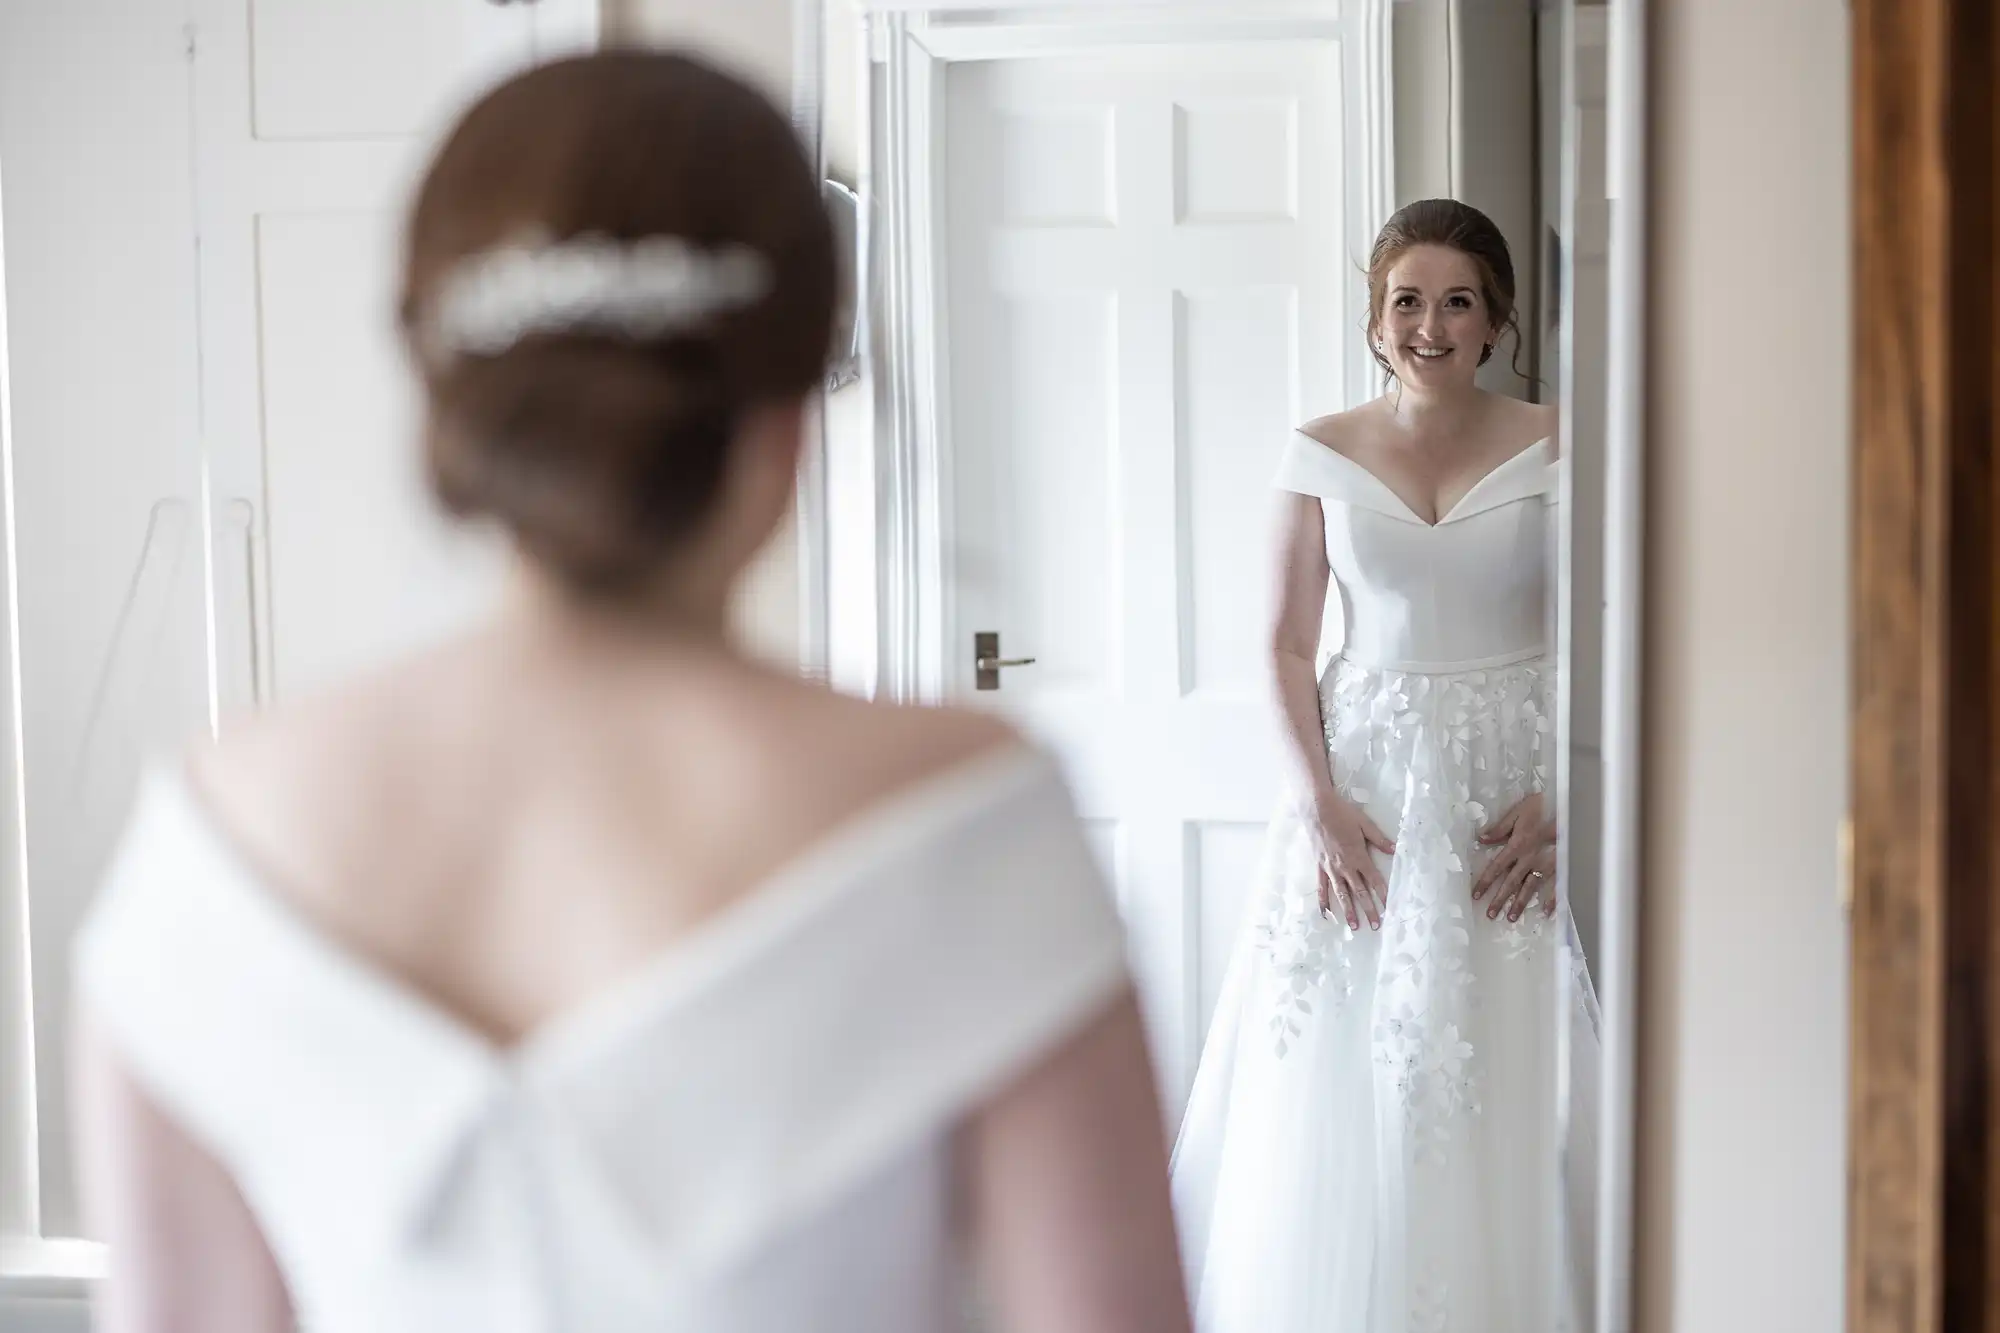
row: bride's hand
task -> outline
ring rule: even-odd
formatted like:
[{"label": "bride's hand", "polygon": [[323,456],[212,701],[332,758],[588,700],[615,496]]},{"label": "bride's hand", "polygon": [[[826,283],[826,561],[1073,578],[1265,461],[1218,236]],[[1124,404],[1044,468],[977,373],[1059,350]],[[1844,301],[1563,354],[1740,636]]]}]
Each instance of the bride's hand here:
[{"label": "bride's hand", "polygon": [[1538,896],[1542,899],[1545,917],[1553,917],[1557,906],[1555,851],[1557,830],[1554,819],[1544,819],[1544,796],[1534,792],[1513,806],[1479,836],[1480,843],[1499,848],[1475,881],[1472,894],[1474,901],[1493,898],[1486,915],[1496,920],[1504,910],[1510,921],[1517,921]]},{"label": "bride's hand", "polygon": [[1394,842],[1357,806],[1337,795],[1329,794],[1317,800],[1313,832],[1319,879],[1319,898],[1322,914],[1331,914],[1336,900],[1351,930],[1359,930],[1361,917],[1364,913],[1372,929],[1380,929],[1382,912],[1386,907],[1386,883],[1373,858],[1371,850],[1394,854]]}]

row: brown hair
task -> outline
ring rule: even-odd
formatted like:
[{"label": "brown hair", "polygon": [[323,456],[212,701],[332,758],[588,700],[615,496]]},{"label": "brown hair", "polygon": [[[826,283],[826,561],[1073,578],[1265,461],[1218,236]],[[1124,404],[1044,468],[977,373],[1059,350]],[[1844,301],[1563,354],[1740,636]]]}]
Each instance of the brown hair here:
[{"label": "brown hair", "polygon": [[[802,397],[820,380],[830,348],[837,282],[834,241],[817,180],[786,118],[747,85],[685,55],[624,50],[549,63],[506,82],[474,105],[446,140],[421,184],[408,225],[400,322],[428,395],[427,462],[436,497],[455,516],[492,518],[509,528],[525,552],[578,591],[619,592],[641,585],[704,519],[717,499],[738,421],[747,407]],[[615,243],[669,237],[703,251],[749,251],[767,275],[760,297],[669,332],[640,335],[578,329],[536,329],[495,349],[439,349],[431,334],[440,288],[468,258],[529,239],[548,243],[586,237]]]},{"label": "brown hair", "polygon": [[[1372,248],[1367,273],[1369,290],[1368,345],[1372,356],[1385,371],[1393,374],[1389,361],[1375,345],[1374,336],[1380,326],[1390,270],[1409,249],[1425,245],[1445,246],[1465,254],[1474,264],[1492,327],[1515,333],[1514,370],[1519,375],[1520,334],[1514,269],[1509,248],[1499,228],[1482,211],[1454,199],[1425,199],[1408,204],[1394,213],[1381,229]],[[1487,345],[1479,361],[1483,365],[1492,356],[1493,344]]]}]

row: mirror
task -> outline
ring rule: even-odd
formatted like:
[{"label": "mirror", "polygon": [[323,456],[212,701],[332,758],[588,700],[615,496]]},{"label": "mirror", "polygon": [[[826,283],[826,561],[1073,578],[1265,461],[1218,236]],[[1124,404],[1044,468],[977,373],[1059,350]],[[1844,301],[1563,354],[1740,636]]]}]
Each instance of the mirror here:
[{"label": "mirror", "polygon": [[1637,4],[1550,0],[1007,4],[919,0],[800,0],[796,26],[818,48],[795,99],[830,178],[854,182],[859,359],[829,384],[803,543],[833,683],[865,694],[997,708],[1061,756],[1125,918],[1175,1149],[1174,1192],[1199,1325],[1206,1333],[1331,1328],[1627,1328],[1637,588]]}]

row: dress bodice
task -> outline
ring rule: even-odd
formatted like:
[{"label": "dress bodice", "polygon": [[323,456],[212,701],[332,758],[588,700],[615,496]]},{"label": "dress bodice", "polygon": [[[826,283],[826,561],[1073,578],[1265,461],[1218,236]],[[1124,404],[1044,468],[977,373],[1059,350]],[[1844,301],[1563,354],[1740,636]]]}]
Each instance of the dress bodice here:
[{"label": "dress bodice", "polygon": [[1060,778],[1047,758],[1015,752],[933,779],[856,820],[635,974],[504,1051],[318,930],[255,879],[176,776],[155,776],[77,948],[83,998],[141,1087],[230,1172],[273,1249],[305,1326],[331,1333],[436,1330],[776,1333],[805,1329],[924,1333],[956,1326],[947,1142],[971,1106],[1101,1011],[1124,982],[1123,935]]},{"label": "dress bodice", "polygon": [[1436,524],[1425,523],[1385,483],[1361,465],[1301,432],[1293,432],[1275,483],[1281,488],[1322,500],[1328,565],[1343,603],[1343,658],[1360,666],[1385,670],[1443,672],[1504,665],[1544,655],[1551,636],[1548,613],[1550,523],[1559,469],[1550,440],[1539,441],[1492,469]]}]

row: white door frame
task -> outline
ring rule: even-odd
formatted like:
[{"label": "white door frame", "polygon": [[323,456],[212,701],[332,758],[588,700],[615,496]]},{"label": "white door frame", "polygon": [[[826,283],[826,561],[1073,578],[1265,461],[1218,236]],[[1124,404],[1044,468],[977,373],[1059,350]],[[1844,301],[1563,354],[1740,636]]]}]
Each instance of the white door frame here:
[{"label": "white door frame", "polygon": [[[940,703],[948,694],[951,609],[949,578],[950,408],[943,271],[942,100],[947,66],[957,61],[1018,59],[1141,44],[1314,39],[1338,42],[1343,59],[1342,136],[1353,169],[1345,182],[1346,243],[1359,263],[1393,207],[1391,0],[1074,0],[1059,18],[1018,0],[862,0],[869,56],[865,85],[871,119],[859,172],[863,205],[861,275],[868,369],[874,397],[875,557],[873,586],[831,587],[825,571],[827,518],[823,487],[802,487],[800,517],[806,668],[820,667],[828,625],[853,619],[876,625],[876,664],[872,680],[842,683],[897,702]],[[1357,298],[1355,331],[1342,374],[1349,399],[1370,379]],[[818,62],[806,60],[800,72],[814,91],[794,100],[816,105]],[[816,23],[823,0],[799,0],[800,13]],[[975,24],[957,21],[957,10],[998,16]]]}]

